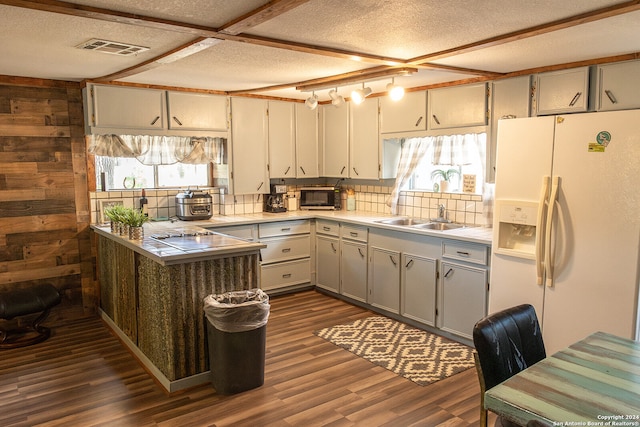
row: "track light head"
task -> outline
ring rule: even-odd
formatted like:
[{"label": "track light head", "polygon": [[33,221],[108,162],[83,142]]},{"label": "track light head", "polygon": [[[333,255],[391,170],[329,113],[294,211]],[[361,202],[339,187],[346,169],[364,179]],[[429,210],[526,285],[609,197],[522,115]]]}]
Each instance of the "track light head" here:
[{"label": "track light head", "polygon": [[351,95],[351,99],[354,103],[358,105],[362,103],[366,97],[370,95],[372,93],[372,89],[369,87],[365,87],[363,82],[361,87],[363,88],[352,91]]},{"label": "track light head", "polygon": [[329,96],[331,99],[332,105],[336,106],[334,107],[339,107],[345,103],[343,102],[345,102],[343,97],[337,93],[337,88],[329,91]]},{"label": "track light head", "polygon": [[394,79],[393,77],[391,83],[388,84],[386,88],[389,96],[393,101],[398,101],[403,98],[404,94],[404,87],[400,86],[394,84]]},{"label": "track light head", "polygon": [[318,103],[318,96],[317,96],[314,91],[310,97],[306,99],[305,104],[310,110],[314,110],[317,107]]}]

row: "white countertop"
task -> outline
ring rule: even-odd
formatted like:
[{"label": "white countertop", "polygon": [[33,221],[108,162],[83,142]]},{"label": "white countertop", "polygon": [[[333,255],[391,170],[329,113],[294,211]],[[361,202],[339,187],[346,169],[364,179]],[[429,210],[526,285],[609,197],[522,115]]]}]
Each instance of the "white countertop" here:
[{"label": "white countertop", "polygon": [[483,227],[467,227],[443,231],[420,229],[405,226],[382,224],[376,221],[393,217],[393,216],[370,212],[354,211],[307,211],[300,210],[292,212],[272,213],[266,212],[231,216],[214,215],[210,220],[184,221],[178,220],[157,222],[153,221],[144,225],[145,238],[141,241],[131,240],[126,236],[121,236],[110,232],[109,227],[91,225],[92,229],[101,235],[116,241],[133,250],[163,265],[169,265],[215,258],[256,251],[267,246],[263,244],[247,241],[227,236],[220,246],[204,249],[184,250],[178,249],[151,238],[151,235],[164,232],[181,233],[192,233],[200,231],[204,228],[215,230],[216,227],[261,223],[300,219],[324,219],[350,223],[352,224],[449,239],[491,245],[492,229]]},{"label": "white countertop", "polygon": [[355,211],[310,211],[298,210],[293,212],[273,213],[266,212],[240,215],[231,215],[227,216],[215,215],[209,220],[184,222],[180,220],[176,223],[190,223],[196,226],[210,228],[222,226],[227,226],[286,220],[319,218],[385,229],[410,233],[484,244],[491,245],[493,232],[492,228],[473,226],[444,231],[410,228],[412,227],[382,224],[375,221],[391,218],[394,216],[371,212]]}]

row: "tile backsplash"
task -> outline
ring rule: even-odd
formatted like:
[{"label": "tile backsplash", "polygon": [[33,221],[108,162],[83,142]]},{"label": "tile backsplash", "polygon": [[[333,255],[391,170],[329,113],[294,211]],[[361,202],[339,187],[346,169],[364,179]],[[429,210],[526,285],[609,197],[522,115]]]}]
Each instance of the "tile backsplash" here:
[{"label": "tile backsplash", "polygon": [[[442,193],[407,191],[401,193],[398,205],[400,214],[425,219],[437,217],[437,209],[440,204],[445,205],[447,218],[454,222],[483,226],[487,224],[483,210],[483,201],[481,195],[458,193]],[[218,188],[202,189],[212,195],[213,215],[241,215],[263,212],[263,194],[237,195],[222,194]],[[388,186],[372,185],[343,185],[343,189],[351,188],[355,191],[356,203],[356,210],[390,215],[390,207],[386,205],[392,188]],[[139,207],[140,190],[94,192],[90,193],[92,216],[92,223],[101,223],[100,208],[106,202],[121,201],[125,207]],[[176,216],[175,195],[184,190],[160,190],[146,189],[145,193],[148,200],[148,209],[150,218],[169,218]],[[301,186],[288,185],[288,195],[299,197]]]}]

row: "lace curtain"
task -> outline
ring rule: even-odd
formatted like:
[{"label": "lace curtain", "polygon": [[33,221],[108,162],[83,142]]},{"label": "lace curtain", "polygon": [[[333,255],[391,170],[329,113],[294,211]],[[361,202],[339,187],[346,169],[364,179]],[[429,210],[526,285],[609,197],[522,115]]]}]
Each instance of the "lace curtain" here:
[{"label": "lace curtain", "polygon": [[221,165],[224,153],[224,138],[134,135],[93,135],[88,152],[98,156],[134,158],[146,165],[168,165],[180,162],[190,164],[205,164],[211,162]]},{"label": "lace curtain", "polygon": [[[433,165],[445,165],[458,166],[468,164],[482,164],[482,174],[483,178],[486,168],[486,132],[477,134],[431,136],[420,138],[410,138],[403,141],[401,150],[401,154],[395,183],[390,198],[387,203],[391,208],[391,214],[398,214],[398,203],[400,192],[405,189],[416,169],[422,160],[429,156]],[[487,187],[483,185],[483,197]],[[486,195],[490,197],[490,192]]]}]

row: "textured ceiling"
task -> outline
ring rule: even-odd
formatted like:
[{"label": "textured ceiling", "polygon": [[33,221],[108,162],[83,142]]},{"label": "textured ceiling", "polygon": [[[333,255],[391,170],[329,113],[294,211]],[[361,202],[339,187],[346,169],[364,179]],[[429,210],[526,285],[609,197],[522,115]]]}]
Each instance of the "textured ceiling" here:
[{"label": "textured ceiling", "polygon": [[[274,90],[255,92],[260,95],[304,99],[309,95],[294,88],[300,82],[379,67],[385,63],[337,55],[337,51],[405,61],[449,49],[454,51],[445,57],[429,61],[435,64],[480,71],[507,73],[531,68],[640,52],[640,10],[464,53],[455,51],[462,46],[614,5],[627,4],[618,0],[581,0],[575,3],[561,0],[533,0],[525,2],[509,0],[462,0],[439,2],[424,0],[340,0],[274,1],[268,4],[276,8],[291,1],[295,7],[262,22],[250,21],[239,36],[266,38],[297,45],[289,48],[260,46],[254,40],[223,41],[203,51],[175,62],[145,70],[137,69],[117,79],[122,82],[225,91],[240,91],[276,86]],[[150,28],[150,22],[125,23],[124,19],[96,19],[72,15],[68,7],[65,14],[37,9],[53,4],[65,6],[70,3],[0,0],[0,75],[79,81],[103,77],[139,65],[195,40],[202,29],[214,31],[268,3],[262,0],[74,0],[75,5],[106,9],[117,15],[135,14],[140,17],[185,24],[180,28]],[[396,78],[396,82],[410,88],[472,78],[483,74],[474,72],[423,69],[410,76]],[[92,38],[142,45],[151,49],[132,58],[78,50],[75,46]],[[367,83],[376,92],[382,92],[389,79]],[[346,94],[358,85],[340,87],[340,93]],[[327,100],[327,89],[317,92],[321,100]],[[298,51],[302,48],[320,48],[323,52]]]}]

